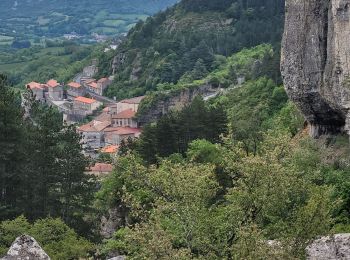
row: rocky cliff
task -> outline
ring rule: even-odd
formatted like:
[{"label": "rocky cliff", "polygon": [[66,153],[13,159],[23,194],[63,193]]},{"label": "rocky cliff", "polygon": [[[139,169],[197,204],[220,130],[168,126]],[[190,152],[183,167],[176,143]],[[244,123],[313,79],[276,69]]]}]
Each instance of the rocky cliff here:
[{"label": "rocky cliff", "polygon": [[138,123],[141,125],[144,125],[148,123],[153,122],[157,120],[172,110],[176,111],[180,110],[193,101],[195,97],[200,96],[204,98],[211,95],[216,93],[220,90],[216,88],[209,84],[204,84],[204,85],[196,87],[184,89],[178,91],[174,91],[170,93],[162,93],[158,96],[154,98],[146,104],[147,100],[143,101],[144,103],[142,104],[137,116]]},{"label": "rocky cliff", "polygon": [[301,110],[311,126],[311,136],[316,137],[327,134],[335,134],[344,131],[350,132],[350,46],[348,42],[350,35],[350,0],[286,0],[286,6],[285,29],[282,47],[281,69],[285,87],[288,94]]}]

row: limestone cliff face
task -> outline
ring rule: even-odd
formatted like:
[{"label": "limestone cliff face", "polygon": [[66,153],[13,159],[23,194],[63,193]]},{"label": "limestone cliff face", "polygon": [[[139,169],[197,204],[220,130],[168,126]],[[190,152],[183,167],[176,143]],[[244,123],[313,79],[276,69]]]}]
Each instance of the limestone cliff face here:
[{"label": "limestone cliff face", "polygon": [[350,46],[350,0],[286,0],[286,12],[285,29],[282,46],[281,69],[285,87],[288,94],[301,110],[311,126],[311,136],[316,137],[326,134],[332,134],[344,131],[350,132]]}]

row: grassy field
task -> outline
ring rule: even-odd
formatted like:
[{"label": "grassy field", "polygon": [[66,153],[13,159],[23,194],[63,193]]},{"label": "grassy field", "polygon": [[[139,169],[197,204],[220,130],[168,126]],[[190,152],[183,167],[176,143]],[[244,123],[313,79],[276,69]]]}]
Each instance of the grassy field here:
[{"label": "grassy field", "polygon": [[11,44],[14,38],[10,36],[2,35],[0,35],[0,44],[2,43]]},{"label": "grassy field", "polygon": [[105,25],[109,27],[116,27],[120,26],[125,25],[126,21],[122,20],[106,20],[102,23]]}]

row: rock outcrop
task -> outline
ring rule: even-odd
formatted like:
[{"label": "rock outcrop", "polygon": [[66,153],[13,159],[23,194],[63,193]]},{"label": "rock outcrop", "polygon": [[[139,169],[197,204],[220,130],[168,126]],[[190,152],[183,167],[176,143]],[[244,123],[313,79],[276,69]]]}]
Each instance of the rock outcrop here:
[{"label": "rock outcrop", "polygon": [[221,90],[209,84],[205,84],[194,88],[187,88],[174,93],[166,93],[149,107],[145,110],[139,111],[137,118],[139,124],[144,125],[151,122],[154,122],[166,114],[173,110],[176,111],[180,110],[193,101],[195,97],[200,96],[204,98],[208,96],[217,94]]},{"label": "rock outcrop", "polygon": [[308,260],[325,260],[350,259],[350,234],[338,234],[333,236],[323,237],[319,239],[314,241],[311,245],[307,247],[306,251]]},{"label": "rock outcrop", "polygon": [[350,31],[350,0],[286,0],[286,6],[285,29],[282,46],[281,69],[286,90],[292,101],[296,103],[311,126],[311,135],[316,138],[322,135],[339,133],[345,131],[350,132],[350,47],[349,43]]},{"label": "rock outcrop", "polygon": [[27,235],[22,235],[15,240],[8,251],[6,256],[0,260],[50,260],[50,258],[40,246],[37,241],[33,238]]},{"label": "rock outcrop", "polygon": [[107,239],[111,238],[118,228],[119,228],[125,225],[127,221],[127,210],[122,206],[120,206],[109,210],[107,215],[101,217],[100,230],[100,234],[103,238]]}]

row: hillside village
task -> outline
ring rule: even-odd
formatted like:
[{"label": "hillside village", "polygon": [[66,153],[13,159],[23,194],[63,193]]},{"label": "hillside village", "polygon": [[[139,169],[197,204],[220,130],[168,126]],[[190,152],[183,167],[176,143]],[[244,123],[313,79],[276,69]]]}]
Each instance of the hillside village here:
[{"label": "hillside village", "polygon": [[[136,97],[119,101],[112,100],[103,96],[104,91],[111,83],[114,77],[102,78],[97,80],[92,77],[97,73],[98,69],[95,60],[91,65],[84,68],[83,72],[77,75],[73,81],[66,84],[61,83],[54,79],[49,80],[45,83],[31,82],[25,85],[25,88],[32,91],[35,100],[47,105],[55,107],[63,114],[63,120],[68,124],[73,124],[77,126],[77,132],[81,134],[83,151],[84,155],[96,160],[102,154],[107,154],[114,155],[118,153],[121,143],[138,138],[142,132],[135,118],[139,105],[145,96]],[[98,163],[89,169],[90,173],[97,175],[107,174],[113,170],[110,164]],[[89,118],[90,122],[86,122]]]}]

